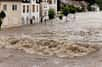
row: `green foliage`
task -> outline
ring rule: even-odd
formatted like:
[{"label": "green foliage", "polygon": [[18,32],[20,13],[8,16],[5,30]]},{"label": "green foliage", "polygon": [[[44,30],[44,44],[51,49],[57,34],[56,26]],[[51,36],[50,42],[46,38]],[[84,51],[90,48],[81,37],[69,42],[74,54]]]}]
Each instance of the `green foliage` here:
[{"label": "green foliage", "polygon": [[65,17],[66,16],[70,13],[75,14],[77,12],[82,12],[82,9],[79,8],[72,5],[67,5],[66,7],[65,5],[62,9],[62,15],[63,13]]},{"label": "green foliage", "polygon": [[102,0],[96,0],[96,2],[99,6],[102,11]]},{"label": "green foliage", "polygon": [[96,1],[94,0],[86,0],[89,4],[90,7],[91,5],[95,4]]},{"label": "green foliage", "polygon": [[6,16],[5,12],[3,11],[1,11],[0,14],[0,18],[4,19]]},{"label": "green foliage", "polygon": [[77,7],[76,8],[76,12],[82,12],[83,10],[81,8]]},{"label": "green foliage", "polygon": [[101,10],[102,10],[102,0],[85,0],[90,4],[87,6],[90,6],[96,3],[98,4]]},{"label": "green foliage", "polygon": [[69,5],[70,13],[74,14],[76,11],[76,7],[72,6],[74,5]]},{"label": "green foliage", "polygon": [[95,8],[94,8],[90,6],[89,5],[87,9],[89,10],[87,11],[95,11]]},{"label": "green foliage", "polygon": [[63,13],[65,17],[66,16],[70,13],[70,10],[68,6],[64,6],[66,7],[63,7],[62,11],[62,15]]},{"label": "green foliage", "polygon": [[92,10],[91,6],[89,6],[87,7],[88,11],[92,11]]},{"label": "green foliage", "polygon": [[55,16],[55,10],[53,9],[49,9],[48,13],[49,19],[53,19]]}]

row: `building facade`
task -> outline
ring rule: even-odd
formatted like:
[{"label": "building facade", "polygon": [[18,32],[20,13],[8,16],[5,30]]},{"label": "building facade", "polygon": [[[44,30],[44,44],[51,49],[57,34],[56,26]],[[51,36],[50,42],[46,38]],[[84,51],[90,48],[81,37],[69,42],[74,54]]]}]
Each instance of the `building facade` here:
[{"label": "building facade", "polygon": [[50,8],[54,9],[57,14],[57,0],[42,0],[40,4],[41,14],[40,12],[41,22],[44,21],[48,20],[49,19],[48,15],[48,12]]},{"label": "building facade", "polygon": [[0,0],[0,11],[4,11],[6,13],[6,17],[3,21],[2,27],[9,27],[18,26],[26,24],[33,24],[38,23],[42,21],[48,20],[48,10],[51,8],[53,8],[57,14],[57,0]]},{"label": "building facade", "polygon": [[0,2],[0,11],[4,11],[6,15],[5,19],[3,21],[2,27],[8,27],[17,26],[21,25],[21,19],[20,21],[21,17],[21,9],[20,11],[21,7],[21,2],[19,1],[11,1],[13,2],[5,0],[5,2],[2,0]]},{"label": "building facade", "polygon": [[40,22],[40,7],[39,2],[38,4],[36,0],[26,0],[28,1],[25,0],[23,1],[22,2],[22,10],[21,8],[22,16],[22,24],[32,24]]}]

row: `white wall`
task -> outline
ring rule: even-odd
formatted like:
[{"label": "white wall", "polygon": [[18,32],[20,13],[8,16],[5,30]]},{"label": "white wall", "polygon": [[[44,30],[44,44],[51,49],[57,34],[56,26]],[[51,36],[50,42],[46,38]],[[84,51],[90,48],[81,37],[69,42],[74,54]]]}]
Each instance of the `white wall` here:
[{"label": "white wall", "polygon": [[[21,25],[21,9],[20,11],[21,7],[21,3],[19,2],[11,2],[13,3],[9,2],[1,2],[1,9],[0,10],[3,10],[3,5],[6,4],[7,6],[7,10],[5,10],[6,16],[6,17],[3,21],[2,28],[9,27],[17,26]],[[15,4],[17,5],[17,10],[15,11],[12,10],[12,5]]]},{"label": "white wall", "polygon": [[[55,0],[52,0],[52,4],[50,4],[46,1],[47,2],[43,2],[41,3],[42,13],[41,11],[42,15],[43,17],[44,15],[43,20],[48,19],[48,13],[48,12],[50,8],[54,9],[57,14],[57,0],[56,1],[55,3]],[[47,15],[45,15],[45,11],[47,14]]]},{"label": "white wall", "polygon": [[[25,20],[24,21],[26,22],[21,22],[25,24],[30,24],[30,21],[34,15],[35,19],[33,22],[34,23],[39,23],[40,17],[39,19],[40,14],[39,16],[40,12],[40,5],[35,3],[37,2],[35,1],[30,2],[32,3],[22,3],[22,16]],[[27,5],[25,6],[29,5],[30,8],[28,9],[31,10],[27,13],[28,12],[23,13],[23,5]],[[31,6],[35,5],[35,12],[31,11],[33,10],[33,7]],[[28,22],[29,21],[28,23],[26,18],[28,17],[29,18]],[[37,9],[37,5],[38,7],[38,12]],[[26,9],[27,11],[27,6]]]}]

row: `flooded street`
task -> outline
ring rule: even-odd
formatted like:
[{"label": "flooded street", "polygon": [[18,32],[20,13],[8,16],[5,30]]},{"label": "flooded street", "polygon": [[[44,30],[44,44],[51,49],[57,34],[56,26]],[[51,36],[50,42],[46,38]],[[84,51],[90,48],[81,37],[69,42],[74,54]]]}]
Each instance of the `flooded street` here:
[{"label": "flooded street", "polygon": [[[60,42],[70,42],[86,44],[97,45],[102,45],[102,20],[101,13],[102,15],[101,11],[100,13],[96,13],[96,15],[93,14],[95,13],[90,13],[91,15],[88,13],[76,14],[76,19],[74,20],[69,20],[69,22],[64,22],[62,21],[56,22],[55,19],[53,23],[48,22],[47,24],[41,24],[27,25],[20,27],[11,28],[7,29],[3,29],[0,33],[0,39],[3,39],[11,37],[16,38],[21,38],[26,37],[32,39],[36,41],[37,40],[45,40],[43,39],[50,40],[56,40]],[[94,53],[90,54],[87,56],[82,57],[68,58],[63,58],[50,57],[46,57],[38,56],[30,54],[27,54],[23,51],[22,51],[15,49],[5,49],[1,48],[0,51],[0,67],[102,67],[102,49]],[[2,43],[2,40],[1,41]]]},{"label": "flooded street", "polygon": [[31,37],[35,39],[58,39],[65,40],[74,41],[89,42],[87,41],[101,43],[102,39],[102,20],[101,15],[102,13],[100,12],[99,14],[97,11],[95,15],[93,11],[92,13],[88,14],[90,13],[86,13],[76,14],[76,19],[74,20],[67,19],[69,20],[69,22],[61,21],[57,22],[59,21],[54,20],[53,23],[49,22],[46,23],[48,24],[37,24],[24,26],[15,28],[7,29],[3,29],[5,30],[1,31],[0,35],[4,36],[2,35],[9,36],[7,35],[11,36],[15,35],[16,36],[17,34],[17,38],[19,36],[27,36]]}]

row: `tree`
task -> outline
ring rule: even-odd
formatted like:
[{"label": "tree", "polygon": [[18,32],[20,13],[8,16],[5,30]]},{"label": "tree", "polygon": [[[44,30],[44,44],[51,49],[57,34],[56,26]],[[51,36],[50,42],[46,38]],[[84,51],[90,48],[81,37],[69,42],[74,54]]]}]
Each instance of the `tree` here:
[{"label": "tree", "polygon": [[63,6],[62,13],[65,17],[66,15],[66,23],[67,21],[67,15],[69,14],[70,10],[68,6],[65,6],[64,8]]},{"label": "tree", "polygon": [[84,0],[89,3],[89,7],[90,6],[96,3],[96,0]]},{"label": "tree", "polygon": [[55,17],[55,10],[51,8],[52,9],[49,9],[48,13],[49,19],[54,19]]},{"label": "tree", "polygon": [[77,8],[72,5],[67,6],[69,7],[69,13],[75,14],[75,13],[77,10]]},{"label": "tree", "polygon": [[82,12],[83,11],[82,8],[76,7],[76,12]]},{"label": "tree", "polygon": [[6,16],[5,12],[3,11],[1,11],[0,14],[0,29],[2,24],[3,21],[2,21]]},{"label": "tree", "polygon": [[[72,5],[68,5],[68,6],[63,7],[62,12],[64,15],[65,17],[66,15],[66,23],[67,21],[67,15],[70,13],[74,15],[77,11],[77,8],[76,7]],[[76,16],[72,17],[75,18],[75,17]]]},{"label": "tree", "polygon": [[55,18],[55,14],[56,14],[54,9],[50,8],[48,12],[49,19],[51,20]]},{"label": "tree", "polygon": [[70,7],[66,6],[62,9],[62,13],[65,15],[63,16],[67,16],[69,13],[69,8]]},{"label": "tree", "polygon": [[69,5],[69,13],[73,14],[73,19],[71,20],[75,20],[76,17],[75,14],[77,11],[77,7],[73,6],[74,5]]},{"label": "tree", "polygon": [[102,0],[96,0],[96,2],[99,6],[102,11]]}]

